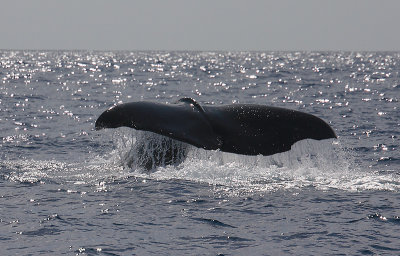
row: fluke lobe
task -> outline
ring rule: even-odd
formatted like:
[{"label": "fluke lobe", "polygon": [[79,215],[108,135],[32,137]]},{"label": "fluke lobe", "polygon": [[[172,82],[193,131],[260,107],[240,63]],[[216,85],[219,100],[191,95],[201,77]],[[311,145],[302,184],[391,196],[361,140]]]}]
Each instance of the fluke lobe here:
[{"label": "fluke lobe", "polygon": [[336,138],[335,133],[331,127],[321,119],[313,115],[293,110],[262,105],[246,104],[237,104],[217,106],[211,105],[202,106],[190,98],[182,98],[175,104],[164,104],[152,102],[135,102],[118,105],[107,110],[100,115],[95,124],[96,130],[107,128],[115,128],[123,126],[152,132],[208,150],[214,150],[218,149],[225,152],[248,155],[270,155],[290,150],[292,145],[298,141],[305,139],[321,140],[325,139]]}]

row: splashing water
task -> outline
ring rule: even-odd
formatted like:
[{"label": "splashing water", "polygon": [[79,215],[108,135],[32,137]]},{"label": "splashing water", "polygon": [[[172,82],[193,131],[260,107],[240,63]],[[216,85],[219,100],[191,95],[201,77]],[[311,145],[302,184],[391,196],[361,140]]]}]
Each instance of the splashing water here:
[{"label": "splashing water", "polygon": [[164,180],[177,179],[210,184],[235,193],[243,192],[248,193],[254,192],[271,191],[279,189],[296,189],[306,187],[314,187],[321,190],[338,189],[351,191],[366,190],[390,190],[397,191],[400,187],[400,177],[395,173],[383,173],[366,171],[354,163],[353,152],[343,149],[339,140],[326,140],[322,141],[304,140],[293,145],[290,151],[269,156],[258,155],[254,156],[241,155],[213,150],[206,150],[182,143],[154,133],[122,128],[114,130],[111,136],[113,141],[114,149],[103,156],[97,156],[85,163],[66,163],[54,161],[23,160],[19,161],[3,161],[2,168],[10,171],[2,175],[8,180],[32,183],[50,181],[80,183],[96,183],[104,179],[112,177],[121,179],[133,176],[148,179]]},{"label": "splashing water", "polygon": [[[124,170],[137,177],[148,178],[160,180],[179,179],[222,186],[223,189],[252,192],[268,191],[280,189],[293,189],[305,187],[314,187],[321,190],[338,189],[354,191],[367,189],[388,190],[398,190],[400,178],[398,175],[377,172],[372,174],[354,163],[354,152],[344,149],[339,140],[326,140],[322,141],[304,140],[293,145],[290,151],[269,156],[258,155],[254,156],[241,155],[213,150],[206,150],[172,140],[163,136],[152,133],[121,128],[114,131],[112,136],[115,149],[108,155],[106,163],[124,168]],[[176,150],[175,155],[179,161],[173,163],[166,161],[166,157],[171,151],[171,146]],[[148,165],[150,160],[151,168],[143,168],[143,165]]]}]

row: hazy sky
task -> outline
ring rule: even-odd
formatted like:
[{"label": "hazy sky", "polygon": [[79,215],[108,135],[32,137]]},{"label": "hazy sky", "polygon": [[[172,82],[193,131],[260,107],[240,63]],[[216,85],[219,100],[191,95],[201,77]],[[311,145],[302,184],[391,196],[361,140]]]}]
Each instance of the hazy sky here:
[{"label": "hazy sky", "polygon": [[141,1],[127,0],[1,0],[0,4],[0,49],[82,49],[105,50],[258,50],[263,51],[278,50],[400,50],[400,1],[396,0],[252,0],[145,0]]}]

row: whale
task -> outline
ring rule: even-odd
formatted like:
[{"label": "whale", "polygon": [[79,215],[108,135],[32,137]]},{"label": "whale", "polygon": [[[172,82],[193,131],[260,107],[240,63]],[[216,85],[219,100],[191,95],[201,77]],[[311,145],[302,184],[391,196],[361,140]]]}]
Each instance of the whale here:
[{"label": "whale", "polygon": [[307,139],[320,140],[338,138],[330,125],[320,118],[311,114],[295,110],[272,106],[251,104],[214,105],[209,104],[201,105],[192,98],[182,98],[173,104],[169,104],[147,101],[131,102],[113,106],[102,113],[95,122],[95,130],[109,128],[128,127],[138,130],[146,131],[158,134],[173,140],[189,144],[207,150],[215,150],[244,155],[263,155],[267,156],[288,151],[296,142]]}]

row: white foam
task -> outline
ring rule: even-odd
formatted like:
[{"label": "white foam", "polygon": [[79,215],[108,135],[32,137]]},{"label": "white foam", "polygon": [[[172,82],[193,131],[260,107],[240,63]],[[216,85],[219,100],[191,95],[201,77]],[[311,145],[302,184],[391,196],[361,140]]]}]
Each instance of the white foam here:
[{"label": "white foam", "polygon": [[90,157],[86,163],[66,163],[54,161],[21,160],[15,161],[4,161],[0,163],[0,168],[8,171],[3,176],[8,180],[20,182],[36,182],[46,180],[51,180],[57,182],[70,182],[74,184],[98,183],[109,178],[116,178],[121,179],[133,176],[140,178],[160,180],[183,180],[214,185],[220,189],[236,192],[254,192],[273,191],[279,189],[300,189],[306,187],[312,187],[322,190],[337,189],[349,191],[372,190],[387,190],[396,191],[400,190],[400,176],[394,172],[381,172],[367,168],[357,167],[351,152],[343,149],[340,141],[334,140],[317,141],[311,140],[304,140],[295,144],[290,151],[270,156],[248,156],[216,151],[208,151],[190,146],[186,160],[178,165],[170,165],[158,167],[150,172],[134,165],[130,167],[128,162],[137,157],[137,151],[132,150],[139,137],[145,132],[139,132],[132,129],[118,129],[113,134],[114,149],[106,155]]},{"label": "white foam", "polygon": [[[178,166],[161,166],[151,172],[144,172],[136,169],[132,170],[135,176],[163,180],[178,179],[223,186],[225,188],[236,190],[255,191],[269,191],[279,189],[293,189],[307,187],[314,187],[321,190],[336,189],[353,191],[364,190],[400,190],[400,175],[388,174],[381,174],[370,169],[355,166],[353,152],[343,149],[339,140],[326,140],[322,141],[304,140],[293,145],[290,151],[270,156],[248,156],[216,151],[209,151],[197,148],[191,146],[186,160]],[[135,137],[142,136],[140,132],[132,130],[128,139],[121,143],[116,140],[116,147],[119,148],[118,154],[121,161],[127,157],[123,154],[133,153],[130,149],[135,142]]]}]

